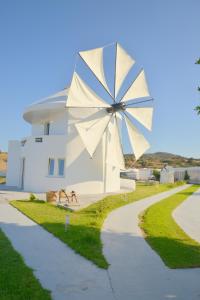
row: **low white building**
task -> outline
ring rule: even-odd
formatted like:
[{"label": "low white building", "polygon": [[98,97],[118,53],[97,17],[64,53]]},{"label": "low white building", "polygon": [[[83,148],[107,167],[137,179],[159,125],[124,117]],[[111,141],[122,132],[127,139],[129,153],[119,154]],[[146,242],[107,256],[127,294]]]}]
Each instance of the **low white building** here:
[{"label": "low white building", "polygon": [[66,89],[58,93],[28,107],[23,114],[24,120],[31,124],[31,135],[25,138],[20,141],[16,140],[9,142],[8,155],[7,185],[16,187],[31,192],[43,192],[61,189],[73,190],[81,194],[93,194],[107,192],[120,191],[120,168],[109,164],[105,157],[105,148],[106,142],[104,137],[100,142],[92,159],[89,155],[76,129],[75,124],[78,121],[83,119],[91,114],[90,108],[76,110],[70,109],[66,109],[67,90]]},{"label": "low white building", "polygon": [[178,168],[174,168],[174,176],[176,181],[179,181],[184,180],[185,176],[185,174],[186,170],[188,174],[190,179],[189,180],[190,183],[195,183],[199,184],[200,182],[200,167],[191,167],[183,168],[185,167],[182,167]]},{"label": "low white building", "polygon": [[173,167],[169,166],[166,166],[161,170],[160,175],[160,183],[174,183],[174,171]]},{"label": "low white building", "polygon": [[130,169],[128,169],[124,172],[122,172],[122,176],[124,174],[126,177],[131,179],[145,181],[149,180],[153,174],[153,173],[152,169],[148,168],[142,168],[140,169],[134,168]]}]

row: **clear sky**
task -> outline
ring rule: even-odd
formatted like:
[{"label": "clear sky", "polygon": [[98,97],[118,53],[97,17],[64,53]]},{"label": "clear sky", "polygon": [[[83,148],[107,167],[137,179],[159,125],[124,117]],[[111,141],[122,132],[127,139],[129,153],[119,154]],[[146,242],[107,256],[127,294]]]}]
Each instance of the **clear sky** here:
[{"label": "clear sky", "polygon": [[[196,89],[200,81],[200,66],[193,64],[200,55],[200,41],[199,37],[200,19],[199,15],[200,7],[200,0],[86,0],[0,0],[0,149],[7,150],[8,139],[19,139],[30,134],[30,126],[22,119],[22,113],[25,107],[31,103],[62,89],[70,82],[73,71],[76,52],[102,46],[117,40],[143,66],[146,72],[151,93],[154,98],[155,115],[152,133],[147,136],[152,146],[149,152],[164,151],[188,156],[200,157],[200,119],[193,110],[195,105],[200,104],[200,94]],[[126,153],[130,149],[125,145]]]}]

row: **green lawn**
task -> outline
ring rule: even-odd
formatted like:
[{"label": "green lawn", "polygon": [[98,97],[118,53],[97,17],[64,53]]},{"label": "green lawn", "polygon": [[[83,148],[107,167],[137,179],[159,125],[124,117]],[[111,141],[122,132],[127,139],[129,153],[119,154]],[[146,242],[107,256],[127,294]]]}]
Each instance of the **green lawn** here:
[{"label": "green lawn", "polygon": [[[109,196],[98,202],[78,211],[74,212],[67,211],[61,208],[55,207],[50,204],[34,201],[12,201],[11,204],[39,224],[71,247],[78,253],[95,263],[98,266],[102,268],[108,268],[108,264],[102,252],[102,244],[100,236],[102,224],[109,213],[116,208],[152,195],[166,191],[178,185],[167,184],[157,185],[149,185],[139,184],[135,192],[127,194],[126,200],[122,195],[117,195]],[[66,217],[66,214],[70,215],[70,225],[67,231],[64,231],[64,225]]]},{"label": "green lawn", "polygon": [[0,299],[3,300],[51,300],[50,293],[42,288],[39,282],[34,276],[32,270],[26,266],[21,257],[13,248],[11,244],[7,238],[0,229]]},{"label": "green lawn", "polygon": [[194,185],[190,187],[153,205],[146,210],[141,218],[141,227],[144,231],[146,240],[150,245],[159,255],[166,265],[171,268],[177,268],[200,267],[200,244],[190,238],[177,224],[173,219],[172,214],[175,208],[179,205],[198,189],[200,186]]}]

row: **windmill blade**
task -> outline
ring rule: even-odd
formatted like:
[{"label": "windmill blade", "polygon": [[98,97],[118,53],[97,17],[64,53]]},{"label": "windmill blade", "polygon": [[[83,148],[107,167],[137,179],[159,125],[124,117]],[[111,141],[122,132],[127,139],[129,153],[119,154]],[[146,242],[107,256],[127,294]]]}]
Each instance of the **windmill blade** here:
[{"label": "windmill blade", "polygon": [[149,93],[147,84],[145,76],[144,70],[141,70],[141,71],[134,81],[125,94],[121,100],[121,101],[125,102],[130,100],[143,97],[147,97],[150,96]]},{"label": "windmill blade", "polygon": [[118,167],[121,169],[125,169],[124,159],[121,142],[119,130],[117,122],[116,116],[113,116],[110,122],[107,130],[109,130],[108,141],[108,143],[107,148],[108,146],[107,154],[107,158],[106,163],[113,166]]},{"label": "windmill blade", "polygon": [[105,107],[110,107],[110,105],[108,104],[97,95],[80,77],[76,72],[74,72],[70,88],[69,87],[68,97],[66,105],[66,107],[98,107],[102,108]]},{"label": "windmill blade", "polygon": [[117,43],[116,46],[116,58],[115,83],[115,87],[114,98],[116,97],[120,89],[122,84],[128,73],[132,67],[134,65],[135,61],[121,46],[121,45]]},{"label": "windmill blade", "polygon": [[80,57],[81,57],[86,64],[96,77],[109,94],[112,96],[108,87],[107,84],[105,77],[103,63],[103,51],[104,47],[100,47],[102,48],[91,49],[93,50],[83,51],[79,52]]},{"label": "windmill blade", "polygon": [[137,129],[132,123],[126,115],[125,116],[125,121],[127,128],[131,145],[132,148],[135,155],[136,160],[139,159],[146,150],[149,149],[150,146],[148,142],[144,137]]},{"label": "windmill blade", "polygon": [[108,125],[108,124],[112,117],[112,115],[108,114],[106,110],[103,109],[90,116],[83,121],[76,124],[75,125],[78,132],[85,146],[91,157],[92,157],[104,133]]},{"label": "windmill blade", "polygon": [[127,110],[126,111],[137,120],[144,126],[149,130],[153,129],[152,128],[153,109],[152,107],[151,107],[129,107],[125,109]]}]

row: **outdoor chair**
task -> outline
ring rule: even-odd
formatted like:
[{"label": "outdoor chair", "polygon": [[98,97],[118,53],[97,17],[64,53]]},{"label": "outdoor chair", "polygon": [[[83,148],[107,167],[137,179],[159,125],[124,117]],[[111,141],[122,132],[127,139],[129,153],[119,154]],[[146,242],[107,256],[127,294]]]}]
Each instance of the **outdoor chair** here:
[{"label": "outdoor chair", "polygon": [[78,203],[77,195],[76,195],[75,191],[69,192],[69,193],[67,192],[63,189],[62,188],[59,192],[59,203],[61,203],[61,199],[63,199],[64,198],[67,203],[67,204],[74,203],[74,202]]}]

